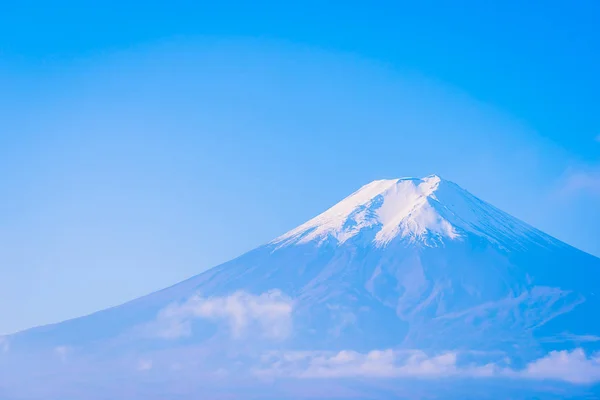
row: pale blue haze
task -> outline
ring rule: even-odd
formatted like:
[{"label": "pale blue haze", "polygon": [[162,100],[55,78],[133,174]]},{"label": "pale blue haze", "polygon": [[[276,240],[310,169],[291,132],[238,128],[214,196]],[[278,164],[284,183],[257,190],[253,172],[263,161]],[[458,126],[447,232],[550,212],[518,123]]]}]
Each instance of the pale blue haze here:
[{"label": "pale blue haze", "polygon": [[372,179],[440,174],[505,211],[578,248],[600,256],[600,134],[599,107],[600,34],[596,26],[600,11],[597,2],[581,1],[575,6],[553,0],[540,8],[511,1],[484,6],[479,2],[415,5],[304,2],[295,6],[277,2],[251,3],[105,2],[101,10],[85,7],[76,2],[35,2],[1,5],[0,18],[0,334],[81,315],[140,296],[186,278],[262,244],[309,219]]}]

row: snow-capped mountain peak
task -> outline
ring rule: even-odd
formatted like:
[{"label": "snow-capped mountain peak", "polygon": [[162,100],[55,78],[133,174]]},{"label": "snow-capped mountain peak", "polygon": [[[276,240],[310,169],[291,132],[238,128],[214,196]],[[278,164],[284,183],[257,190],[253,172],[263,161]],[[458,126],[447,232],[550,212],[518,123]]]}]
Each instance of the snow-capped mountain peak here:
[{"label": "snow-capped mountain peak", "polygon": [[480,200],[455,184],[445,180],[436,175],[431,175],[423,178],[408,178],[377,180],[367,184],[318,216],[275,239],[270,243],[280,246],[313,242],[322,243],[331,239],[341,244],[365,232],[374,233],[373,244],[377,247],[383,247],[396,239],[421,242],[426,245],[432,245],[448,240],[458,240],[468,233],[484,237],[494,242],[502,242],[508,238],[521,240],[525,237],[545,236],[535,229],[486,203]]},{"label": "snow-capped mountain peak", "polygon": [[[193,390],[187,398],[224,397],[221,387],[211,387],[213,381],[241,389],[231,398],[298,398],[295,387],[264,397],[249,384],[254,382],[267,392],[288,382],[308,387],[321,378],[337,387],[336,377],[348,382],[355,378],[368,386],[356,399],[405,379],[412,388],[418,378],[443,378],[444,399],[451,378],[501,379],[489,387],[495,390],[514,379],[520,394],[528,378],[600,384],[597,353],[600,334],[598,284],[600,280],[600,260],[558,241],[481,200],[456,185],[435,175],[424,177],[372,181],[321,214],[268,244],[177,284],[119,306],[76,319],[0,338],[0,398],[33,399],[77,399],[122,398],[124,392],[134,399],[182,398],[181,387]],[[395,389],[383,398],[395,398],[400,391]],[[544,382],[544,387],[563,388]]]}]

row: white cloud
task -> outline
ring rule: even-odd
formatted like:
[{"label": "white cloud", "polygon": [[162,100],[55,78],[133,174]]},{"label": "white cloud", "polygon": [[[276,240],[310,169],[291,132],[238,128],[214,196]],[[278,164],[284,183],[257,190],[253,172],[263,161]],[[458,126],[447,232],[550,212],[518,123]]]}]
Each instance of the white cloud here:
[{"label": "white cloud", "polygon": [[407,351],[388,349],[363,353],[347,350],[336,352],[294,352],[272,353],[263,358],[261,367],[254,370],[255,375],[266,377],[274,377],[281,376],[301,378],[346,378],[351,377],[374,378],[432,378],[455,377],[486,378],[507,377],[517,379],[548,380],[563,381],[575,384],[583,384],[600,382],[600,354],[587,356],[581,348],[570,351],[555,351],[526,365],[523,369],[510,369],[510,360],[504,357],[492,362],[460,362],[459,356],[473,353],[445,352],[433,356],[419,350]]},{"label": "white cloud", "polygon": [[206,298],[199,295],[193,296],[181,304],[173,304],[160,311],[153,329],[156,336],[171,339],[192,335],[191,323],[193,319],[206,319],[227,324],[233,337],[239,338],[245,335],[251,327],[257,327],[262,336],[273,339],[284,339],[290,334],[291,326],[292,300],[277,290],[273,290],[259,295],[255,295],[240,291],[224,297],[212,297]]},{"label": "white cloud", "polygon": [[546,356],[528,364],[524,371],[519,372],[521,376],[526,378],[560,380],[578,384],[585,383],[591,383],[600,381],[600,354],[594,354],[588,357],[583,350],[579,348],[572,351],[555,351],[551,352]]},{"label": "white cloud", "polygon": [[174,317],[169,317],[159,316],[155,322],[149,324],[150,335],[159,337],[165,339],[174,339],[191,336],[192,330],[190,317],[184,317],[180,316],[176,318]]},{"label": "white cloud", "polygon": [[385,350],[374,350],[367,353],[361,353],[349,350],[344,350],[336,353],[322,352],[286,352],[279,354],[273,353],[263,361],[265,365],[254,372],[261,376],[294,376],[300,378],[323,378],[366,377],[377,378],[388,377],[416,377],[429,378],[453,376],[493,376],[500,367],[491,364],[458,366],[458,352],[446,352],[431,356],[419,350],[403,351],[389,349]]}]

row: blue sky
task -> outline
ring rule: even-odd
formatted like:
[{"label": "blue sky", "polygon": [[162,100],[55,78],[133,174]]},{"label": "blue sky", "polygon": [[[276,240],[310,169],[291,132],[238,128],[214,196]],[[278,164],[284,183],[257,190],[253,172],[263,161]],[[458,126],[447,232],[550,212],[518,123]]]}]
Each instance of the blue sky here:
[{"label": "blue sky", "polygon": [[320,212],[371,179],[440,174],[508,212],[581,249],[600,256],[600,77],[600,32],[595,26],[600,13],[598,2],[546,2],[543,6],[518,2],[413,2],[393,5],[389,2],[304,2],[293,5],[282,2],[105,2],[96,8],[77,2],[17,2],[1,6],[0,17],[0,246],[0,334],[65,319],[116,304],[179,281],[267,241]]}]

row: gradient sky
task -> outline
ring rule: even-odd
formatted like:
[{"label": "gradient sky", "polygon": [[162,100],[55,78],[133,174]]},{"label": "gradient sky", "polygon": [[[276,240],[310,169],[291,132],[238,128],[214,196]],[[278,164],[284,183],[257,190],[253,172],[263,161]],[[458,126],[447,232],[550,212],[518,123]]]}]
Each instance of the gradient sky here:
[{"label": "gradient sky", "polygon": [[184,279],[260,245],[307,220],[373,179],[437,174],[454,181],[476,195],[568,243],[600,256],[600,74],[600,2],[545,2],[543,7],[516,1],[488,2],[326,2],[152,2],[104,1],[101,9],[61,0],[50,2],[9,2],[0,8],[0,334],[77,316],[120,303]]}]

